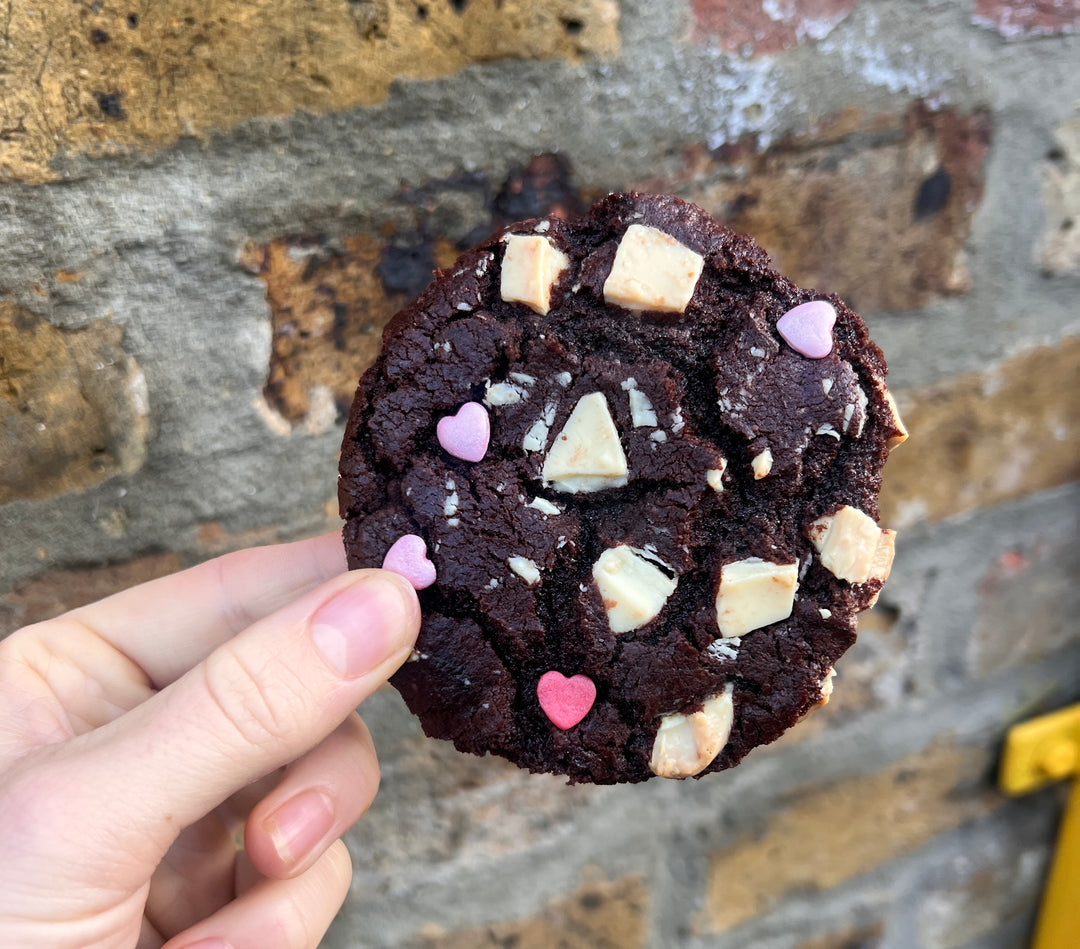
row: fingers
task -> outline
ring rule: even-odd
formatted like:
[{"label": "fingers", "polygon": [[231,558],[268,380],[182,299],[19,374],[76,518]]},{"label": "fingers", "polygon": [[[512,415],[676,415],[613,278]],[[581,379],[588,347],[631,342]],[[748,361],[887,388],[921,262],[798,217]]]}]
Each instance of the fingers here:
[{"label": "fingers", "polygon": [[263,880],[213,915],[166,943],[165,949],[315,949],[347,895],[352,871],[348,853],[342,841],[336,841],[313,866],[299,876],[285,880]]},{"label": "fingers", "polygon": [[299,542],[238,551],[185,570],[132,588],[65,615],[87,626],[140,665],[156,688],[161,688],[180,677],[230,637],[347,569],[340,534],[336,532]]},{"label": "fingers", "polygon": [[237,851],[234,839],[218,816],[212,813],[182,832],[153,874],[144,912],[156,931],[168,938],[214,913],[234,897],[233,884]]},{"label": "fingers", "polygon": [[318,744],[395,671],[410,652],[419,624],[419,606],[413,589],[399,577],[385,571],[358,571],[340,576],[229,640],[187,675],[122,718],[68,744],[84,795],[100,812],[94,819],[112,816],[115,823],[108,829],[119,850],[152,857],[158,847],[162,855],[179,832],[239,789],[300,756]]},{"label": "fingers", "polygon": [[293,876],[309,868],[333,841],[361,817],[374,799],[379,783],[379,768],[370,734],[359,717],[354,713],[316,748],[290,766],[279,784],[253,810],[247,822],[244,840],[247,852],[257,870],[268,878]]}]

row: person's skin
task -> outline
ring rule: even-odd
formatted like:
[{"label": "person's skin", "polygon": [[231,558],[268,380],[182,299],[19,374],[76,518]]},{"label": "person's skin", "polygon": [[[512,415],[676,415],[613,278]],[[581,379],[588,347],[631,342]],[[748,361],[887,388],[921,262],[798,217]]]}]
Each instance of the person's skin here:
[{"label": "person's skin", "polygon": [[354,709],[409,656],[419,623],[419,605],[409,583],[386,571],[346,571],[340,537],[329,535],[309,541],[234,553],[16,632],[0,644],[0,946],[24,949],[304,949],[316,946],[348,892],[352,862],[339,836],[368,808],[379,782],[378,766],[369,734]]}]

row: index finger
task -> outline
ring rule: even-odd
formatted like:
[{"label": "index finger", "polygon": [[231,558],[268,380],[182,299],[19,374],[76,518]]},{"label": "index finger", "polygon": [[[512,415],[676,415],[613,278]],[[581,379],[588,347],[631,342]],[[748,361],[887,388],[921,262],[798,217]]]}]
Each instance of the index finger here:
[{"label": "index finger", "polygon": [[173,575],[150,581],[71,612],[66,617],[86,626],[138,664],[158,690],[171,683],[208,656],[216,647],[256,622],[347,569],[340,533],[336,532],[292,543],[242,550],[210,560]]}]

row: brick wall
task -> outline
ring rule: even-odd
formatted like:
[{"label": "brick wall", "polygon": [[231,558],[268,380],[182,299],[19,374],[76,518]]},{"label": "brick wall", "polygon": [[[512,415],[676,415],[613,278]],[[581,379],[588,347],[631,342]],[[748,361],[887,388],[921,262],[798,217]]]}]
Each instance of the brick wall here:
[{"label": "brick wall", "polygon": [[634,185],[678,192],[756,236],[796,280],[838,291],[865,314],[892,367],[890,382],[913,436],[889,462],[884,523],[901,529],[893,578],[840,669],[832,703],[728,776],[627,788],[574,788],[427,742],[394,693],[380,692],[367,709],[386,770],[380,799],[351,837],[357,872],[352,897],[326,942],[329,947],[761,947],[765,949],[1004,949],[1025,943],[1062,802],[1060,788],[1009,802],[993,786],[1000,739],[1010,723],[1080,698],[1080,484],[1080,111],[1080,7],[1069,0],[785,0],[778,2],[603,0],[299,0],[117,5],[44,0],[12,6],[0,29],[0,633],[227,549],[313,533],[334,524],[335,462],[344,410],[385,322],[438,265],[501,222],[558,208],[569,212],[606,190]]}]

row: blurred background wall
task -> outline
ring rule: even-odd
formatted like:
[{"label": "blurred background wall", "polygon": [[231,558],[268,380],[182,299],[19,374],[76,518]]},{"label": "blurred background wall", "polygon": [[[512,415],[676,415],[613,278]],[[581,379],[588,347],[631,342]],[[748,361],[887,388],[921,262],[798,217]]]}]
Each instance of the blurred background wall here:
[{"label": "blurred background wall", "polygon": [[840,669],[833,703],[734,772],[702,781],[615,788],[572,787],[427,741],[394,693],[384,689],[367,708],[386,774],[378,802],[350,838],[357,871],[352,895],[326,945],[409,949],[715,947],[786,949],[994,949],[1025,944],[1063,800],[1059,787],[1011,802],[995,791],[994,766],[1008,725],[1080,698],[1080,317],[1080,4],[1075,0],[565,0],[37,0],[0,11],[0,633],[232,548],[305,535],[336,527],[335,470],[344,412],[389,316],[468,244],[510,219],[579,207],[604,191],[632,186],[678,192],[758,239],[801,284],[837,291],[865,315],[893,368],[889,379],[913,436],[889,462],[882,524],[901,529],[893,578]]}]

